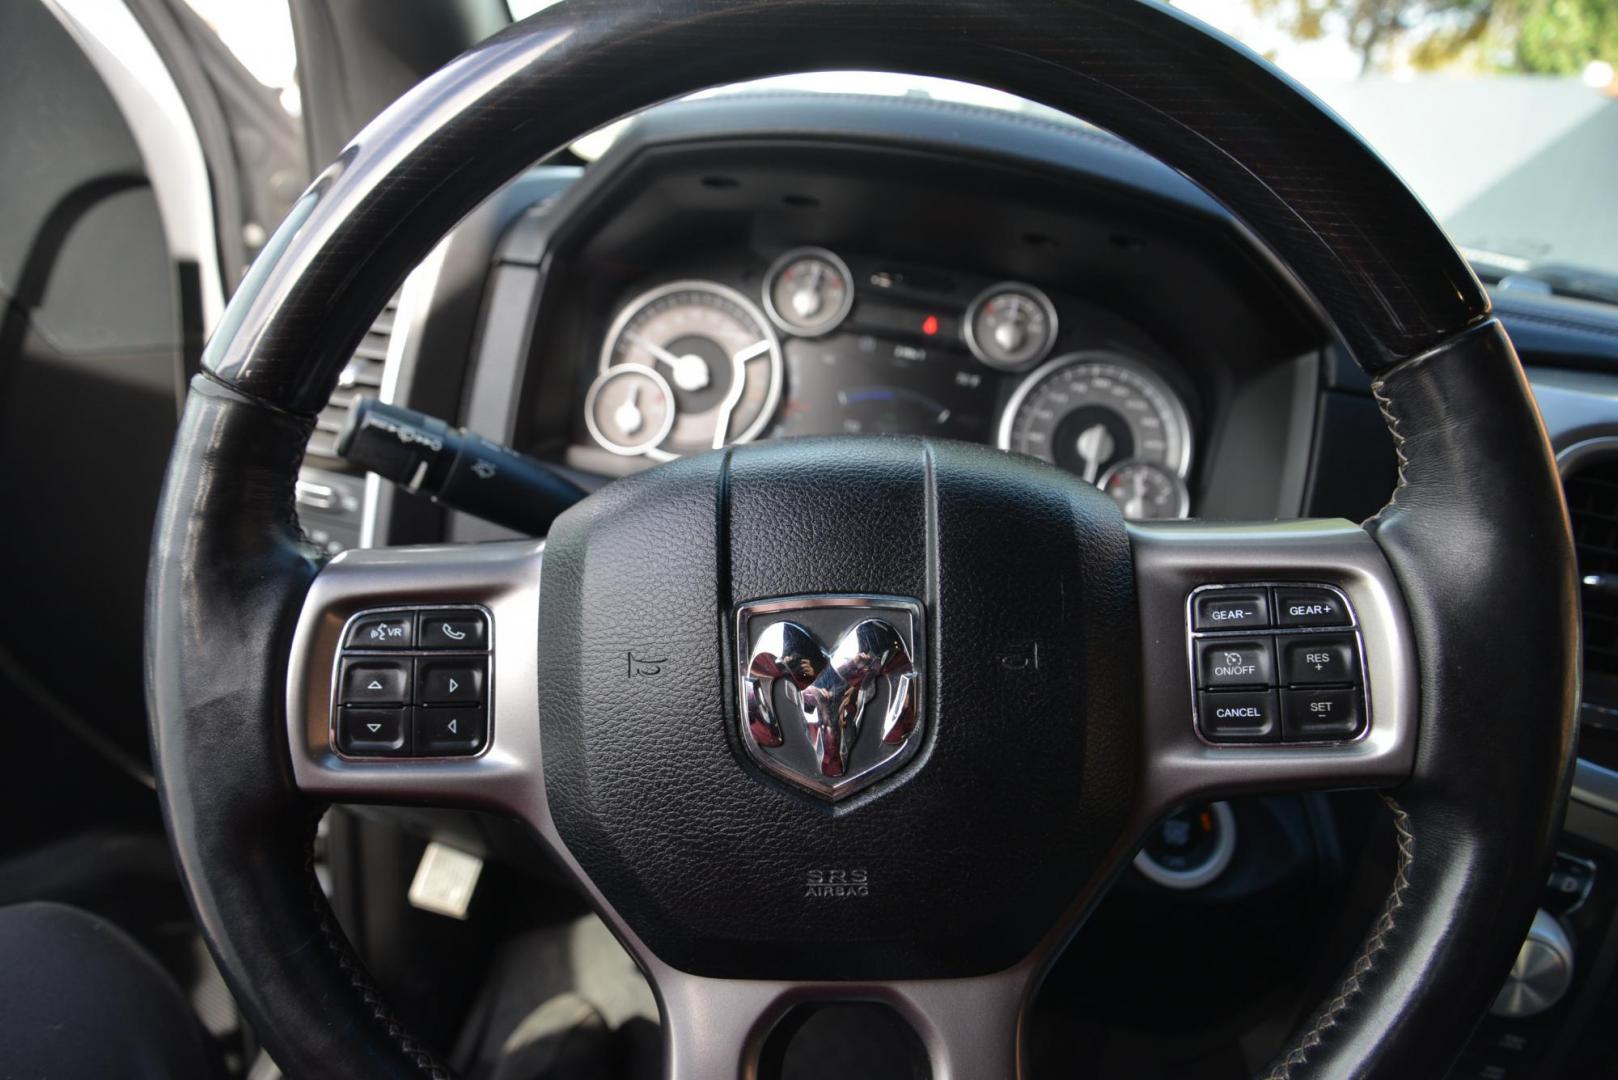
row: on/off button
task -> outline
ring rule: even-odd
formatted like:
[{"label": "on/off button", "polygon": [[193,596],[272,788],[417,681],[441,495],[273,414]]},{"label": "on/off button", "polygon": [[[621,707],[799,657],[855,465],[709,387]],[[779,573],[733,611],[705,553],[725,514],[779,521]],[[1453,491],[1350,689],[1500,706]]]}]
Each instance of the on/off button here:
[{"label": "on/off button", "polygon": [[1200,687],[1206,689],[1274,685],[1274,664],[1271,644],[1268,638],[1249,639],[1208,639],[1197,642],[1197,673]]},{"label": "on/off button", "polygon": [[1193,609],[1193,626],[1196,631],[1241,630],[1264,628],[1270,626],[1270,617],[1267,590],[1217,589],[1199,593],[1195,599]]}]

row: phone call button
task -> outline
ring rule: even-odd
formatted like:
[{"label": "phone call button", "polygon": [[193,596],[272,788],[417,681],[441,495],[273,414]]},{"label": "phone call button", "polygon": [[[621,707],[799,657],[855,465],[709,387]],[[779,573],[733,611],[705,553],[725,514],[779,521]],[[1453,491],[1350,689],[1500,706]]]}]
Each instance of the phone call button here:
[{"label": "phone call button", "polygon": [[419,647],[431,649],[482,650],[487,648],[487,622],[483,613],[475,610],[440,610],[423,611],[419,615],[418,640]]}]

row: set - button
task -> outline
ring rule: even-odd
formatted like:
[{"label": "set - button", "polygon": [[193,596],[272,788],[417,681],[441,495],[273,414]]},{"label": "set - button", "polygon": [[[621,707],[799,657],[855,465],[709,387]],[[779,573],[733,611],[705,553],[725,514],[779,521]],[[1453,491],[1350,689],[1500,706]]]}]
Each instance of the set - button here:
[{"label": "set - button", "polygon": [[489,725],[489,630],[487,613],[474,608],[435,608],[361,614],[350,621],[338,670],[335,724],[338,748],[345,755],[359,757],[435,757],[475,755],[487,744]]},{"label": "set - button", "polygon": [[[1197,719],[1202,736],[1213,742],[1256,743],[1337,741],[1359,736],[1369,721],[1365,713],[1359,637],[1351,610],[1340,593],[1322,586],[1218,586],[1193,592],[1190,608]],[[1322,632],[1316,628],[1343,628],[1336,632]]]}]

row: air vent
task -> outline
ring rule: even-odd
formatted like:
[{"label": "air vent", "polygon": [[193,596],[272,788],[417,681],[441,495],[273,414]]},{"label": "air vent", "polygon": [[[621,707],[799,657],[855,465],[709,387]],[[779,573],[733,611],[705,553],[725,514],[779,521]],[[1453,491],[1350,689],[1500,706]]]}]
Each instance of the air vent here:
[{"label": "air vent", "polygon": [[319,417],[307,447],[308,464],[339,471],[351,471],[336,453],[335,441],[356,396],[364,394],[377,395],[382,385],[385,363],[399,303],[399,295],[395,294],[387,303],[365,334],[340,376],[338,385]]},{"label": "air vent", "polygon": [[1584,670],[1584,723],[1603,728],[1618,729],[1618,439],[1600,450],[1579,455],[1578,460],[1569,462],[1564,484],[1582,583]]}]

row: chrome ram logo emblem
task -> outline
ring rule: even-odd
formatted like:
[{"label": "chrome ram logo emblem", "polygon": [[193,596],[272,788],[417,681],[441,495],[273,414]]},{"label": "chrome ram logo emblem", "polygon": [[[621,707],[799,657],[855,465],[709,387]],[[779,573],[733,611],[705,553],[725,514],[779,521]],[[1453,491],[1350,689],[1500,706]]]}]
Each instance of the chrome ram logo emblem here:
[{"label": "chrome ram logo emblem", "polygon": [[830,800],[846,796],[893,772],[913,754],[920,741],[923,714],[921,649],[923,626],[922,605],[905,598],[842,595],[761,601],[738,608],[737,630],[741,742],[753,760],[769,773]]}]

